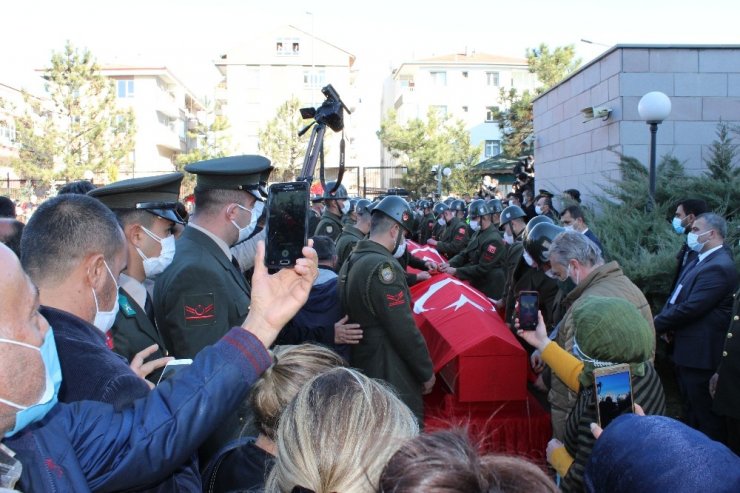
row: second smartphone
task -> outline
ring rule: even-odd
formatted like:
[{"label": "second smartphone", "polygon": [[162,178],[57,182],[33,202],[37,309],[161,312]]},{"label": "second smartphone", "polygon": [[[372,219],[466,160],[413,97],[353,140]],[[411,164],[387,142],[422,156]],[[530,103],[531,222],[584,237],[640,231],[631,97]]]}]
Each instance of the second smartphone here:
[{"label": "second smartphone", "polygon": [[269,187],[267,207],[265,265],[269,268],[281,268],[294,266],[297,259],[302,257],[302,248],[307,244],[308,234],[309,183],[299,181],[273,184]]}]

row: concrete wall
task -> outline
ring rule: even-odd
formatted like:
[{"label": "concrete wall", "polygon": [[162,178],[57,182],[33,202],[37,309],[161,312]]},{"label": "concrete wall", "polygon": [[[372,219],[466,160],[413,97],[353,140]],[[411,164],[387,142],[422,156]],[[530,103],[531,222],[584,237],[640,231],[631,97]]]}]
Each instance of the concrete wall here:
[{"label": "concrete wall", "polygon": [[[637,112],[638,102],[645,93],[658,90],[671,97],[672,113],[657,129],[657,160],[669,153],[681,160],[688,171],[696,173],[703,170],[719,122],[740,123],[740,46],[622,46],[618,45],[537,99],[534,104],[534,118],[536,169],[536,186],[558,192],[568,188],[578,188],[586,200],[601,192],[600,186],[607,183],[608,178],[619,179],[618,162],[620,153],[637,158],[647,166],[649,162],[649,129]],[[612,108],[612,115],[605,121],[595,119],[585,123],[581,110],[591,105]]]}]

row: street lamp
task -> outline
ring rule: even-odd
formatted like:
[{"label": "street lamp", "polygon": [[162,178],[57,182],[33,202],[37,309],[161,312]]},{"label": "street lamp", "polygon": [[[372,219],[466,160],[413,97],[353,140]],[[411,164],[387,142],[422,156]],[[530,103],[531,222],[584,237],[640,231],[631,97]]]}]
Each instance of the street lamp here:
[{"label": "street lamp", "polygon": [[442,186],[442,176],[449,177],[452,171],[449,167],[444,167],[443,169],[441,165],[435,165],[432,169],[436,175],[437,181],[437,195],[441,200]]},{"label": "street lamp", "polygon": [[650,127],[651,138],[650,149],[649,182],[649,199],[647,207],[648,211],[653,211],[655,203],[656,173],[656,142],[657,126],[668,117],[671,111],[671,102],[668,96],[661,92],[657,91],[646,93],[638,103],[638,111],[641,117]]}]

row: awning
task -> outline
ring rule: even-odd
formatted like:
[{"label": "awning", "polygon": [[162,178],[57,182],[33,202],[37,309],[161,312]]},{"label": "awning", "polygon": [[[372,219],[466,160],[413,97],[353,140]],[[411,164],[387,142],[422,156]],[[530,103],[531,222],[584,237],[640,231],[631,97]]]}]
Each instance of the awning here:
[{"label": "awning", "polygon": [[479,163],[472,168],[482,175],[490,175],[494,177],[502,184],[513,184],[516,180],[514,174],[514,167],[518,162],[518,160],[509,158],[502,154],[498,154],[487,159]]}]

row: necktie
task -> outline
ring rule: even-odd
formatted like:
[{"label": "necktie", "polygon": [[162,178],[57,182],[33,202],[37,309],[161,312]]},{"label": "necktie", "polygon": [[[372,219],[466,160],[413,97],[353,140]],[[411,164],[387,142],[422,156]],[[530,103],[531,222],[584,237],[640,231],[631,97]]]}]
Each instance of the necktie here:
[{"label": "necktie", "polygon": [[144,310],[145,308],[145,313],[147,317],[151,322],[154,326],[155,324],[155,320],[151,298],[147,292],[145,304]]},{"label": "necktie", "polygon": [[237,259],[233,256],[231,258],[231,262],[237,270],[237,271],[241,273],[242,271],[239,263]]}]

